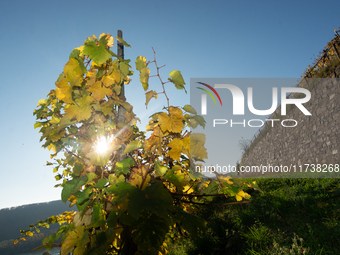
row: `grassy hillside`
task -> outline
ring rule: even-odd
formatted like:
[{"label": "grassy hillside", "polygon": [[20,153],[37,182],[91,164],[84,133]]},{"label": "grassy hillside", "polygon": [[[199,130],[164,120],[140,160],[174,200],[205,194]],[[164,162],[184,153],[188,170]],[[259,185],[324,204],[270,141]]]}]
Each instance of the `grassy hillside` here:
[{"label": "grassy hillside", "polygon": [[[188,238],[178,233],[174,237],[181,242],[175,245],[170,242],[168,246],[171,255],[193,254],[245,254],[249,255],[268,254],[340,254],[340,179],[256,179],[262,191],[251,191],[252,202],[247,204],[220,207],[212,206],[206,206],[199,209],[199,214],[208,220],[208,231],[195,238]],[[212,202],[229,202],[226,198],[219,198]]]},{"label": "grassy hillside", "polygon": [[26,242],[21,242],[13,247],[13,239],[14,239],[20,236],[20,230],[25,230],[30,224],[35,223],[39,220],[43,220],[53,215],[62,214],[60,213],[71,210],[68,205],[59,200],[60,201],[53,201],[46,203],[42,203],[26,205],[13,208],[0,209],[0,224],[1,228],[0,235],[0,254],[16,254],[22,252],[26,252],[38,246],[42,245],[41,240],[45,237],[51,234],[59,228],[59,225],[57,224],[50,225],[50,229],[42,228],[40,234],[36,234],[32,237],[28,237]]}]

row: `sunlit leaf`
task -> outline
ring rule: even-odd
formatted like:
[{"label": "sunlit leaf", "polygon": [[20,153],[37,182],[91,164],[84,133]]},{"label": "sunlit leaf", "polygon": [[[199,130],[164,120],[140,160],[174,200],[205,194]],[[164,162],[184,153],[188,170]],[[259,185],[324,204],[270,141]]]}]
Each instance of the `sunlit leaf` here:
[{"label": "sunlit leaf", "polygon": [[140,82],[142,83],[143,87],[144,90],[147,91],[149,87],[149,83],[148,85],[150,71],[148,67],[145,67],[140,70]]},{"label": "sunlit leaf", "polygon": [[173,107],[171,106],[169,110],[170,114],[164,113],[159,114],[159,125],[160,125],[163,132],[167,132],[165,131],[179,133],[182,131],[183,125],[183,120],[185,119],[183,115],[181,110],[179,108]]},{"label": "sunlit leaf", "polygon": [[81,54],[85,55],[89,55],[89,56],[97,65],[101,65],[107,61],[111,56],[111,55],[107,49],[106,46],[106,41],[105,37],[102,37],[99,42],[99,45],[96,44],[96,42],[89,42],[84,46],[83,53]]},{"label": "sunlit leaf", "polygon": [[148,65],[146,63],[146,58],[142,56],[138,56],[140,57],[137,57],[135,62],[136,66],[136,69],[139,71]]},{"label": "sunlit leaf", "polygon": [[170,72],[169,76],[170,76],[169,80],[174,83],[176,88],[179,89],[185,89],[184,87],[185,83],[183,78],[181,72],[177,70],[173,70],[175,71]]},{"label": "sunlit leaf", "polygon": [[122,44],[127,47],[131,47],[126,41],[119,37],[117,35],[116,38],[120,43],[124,43]]},{"label": "sunlit leaf", "polygon": [[76,118],[78,122],[79,121],[85,120],[90,118],[92,113],[92,108],[91,103],[93,102],[93,98],[90,96],[83,96],[83,97],[77,100],[78,106],[77,104],[67,105],[65,107],[65,111],[69,118],[71,119]]},{"label": "sunlit leaf", "polygon": [[105,88],[107,87],[103,86],[101,81],[98,81],[88,89],[90,90],[88,91],[92,92],[92,97],[96,99],[97,101],[101,101],[105,96],[109,96],[108,97],[112,95],[112,90],[109,88]]}]

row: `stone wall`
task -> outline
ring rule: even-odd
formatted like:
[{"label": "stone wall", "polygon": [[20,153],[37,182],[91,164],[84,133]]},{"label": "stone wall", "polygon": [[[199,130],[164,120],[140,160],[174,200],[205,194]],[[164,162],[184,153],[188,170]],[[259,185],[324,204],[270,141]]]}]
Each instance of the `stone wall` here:
[{"label": "stone wall", "polygon": [[[259,140],[254,143],[249,152],[243,155],[241,165],[246,166],[256,166],[265,165],[278,166],[282,165],[284,166],[310,164],[340,164],[340,78],[340,65],[328,76],[333,79],[325,78],[319,79],[319,83],[310,88],[311,98],[307,103],[303,104],[313,116],[305,116],[295,105],[288,111],[286,116],[282,116],[282,119],[295,119],[299,124],[295,127],[283,127],[276,122],[274,126],[269,128]],[[244,176],[250,174],[239,174]]]}]

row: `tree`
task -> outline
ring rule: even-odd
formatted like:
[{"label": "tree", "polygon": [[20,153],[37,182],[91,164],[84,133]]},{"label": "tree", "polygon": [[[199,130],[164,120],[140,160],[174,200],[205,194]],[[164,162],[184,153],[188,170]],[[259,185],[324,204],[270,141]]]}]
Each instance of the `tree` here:
[{"label": "tree", "polygon": [[[54,163],[48,161],[46,165],[54,165],[53,172],[57,181],[62,181],[56,187],[62,186],[61,198],[63,202],[70,201],[73,211],[63,213],[31,225],[29,230],[22,231],[23,236],[30,235],[51,223],[57,222],[62,224],[57,233],[45,238],[41,247],[50,248],[61,245],[61,254],[135,254],[153,254],[166,253],[164,242],[167,234],[171,228],[175,226],[193,234],[205,229],[206,221],[188,212],[193,212],[193,206],[203,195],[204,189],[210,181],[202,182],[202,175],[189,170],[199,161],[207,157],[204,135],[187,131],[191,127],[204,126],[206,121],[188,104],[182,108],[170,106],[164,85],[171,82],[178,90],[185,90],[185,83],[179,70],[172,71],[167,82],[161,80],[156,59],[148,61],[142,56],[137,57],[135,63],[146,97],[146,106],[152,98],[157,99],[159,94],[164,94],[167,100],[167,107],[151,116],[146,130],[152,132],[149,137],[135,125],[138,119],[133,112],[133,107],[120,96],[122,83],[128,84],[133,73],[129,60],[122,59],[110,50],[115,39],[109,34],[101,34],[99,38],[92,36],[86,39],[84,45],[74,49],[56,83],[56,88],[49,92],[46,99],[40,99],[34,114],[38,118],[34,128],[40,128],[42,147],[50,149]],[[235,196],[239,201],[250,196],[242,190],[251,186],[248,183],[226,177],[218,180],[219,193],[223,195]],[[163,91],[158,93],[149,89],[149,63],[154,63]],[[130,47],[123,39],[116,37],[119,42]],[[62,236],[61,244],[53,243]],[[122,107],[126,111],[119,111]]]}]

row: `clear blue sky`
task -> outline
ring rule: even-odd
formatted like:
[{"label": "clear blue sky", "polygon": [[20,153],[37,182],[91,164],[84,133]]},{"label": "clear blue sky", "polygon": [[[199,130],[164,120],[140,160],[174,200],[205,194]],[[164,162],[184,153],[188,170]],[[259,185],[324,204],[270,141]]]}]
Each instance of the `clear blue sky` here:
[{"label": "clear blue sky", "polygon": [[[45,98],[47,93],[55,87],[54,83],[61,72],[72,49],[81,45],[88,36],[109,33],[115,36],[118,29],[123,30],[123,37],[133,48],[125,48],[125,57],[133,60],[140,55],[153,59],[151,47],[156,50],[158,63],[167,65],[162,70],[162,77],[166,80],[170,71],[177,69],[181,71],[188,86],[192,77],[231,78],[270,78],[301,77],[301,74],[334,35],[333,29],[340,27],[339,9],[340,1],[256,1],[250,0],[232,1],[75,1],[20,1],[2,1],[0,13],[1,33],[0,50],[1,90],[0,99],[1,133],[1,163],[0,208],[60,199],[61,188],[54,188],[55,182],[51,167],[44,166],[49,158],[49,152],[41,148],[39,132],[33,129],[35,119],[32,113],[39,99]],[[156,101],[151,101],[147,112],[144,105],[145,97],[137,75],[126,88],[126,98],[133,104],[136,115],[142,118],[144,127],[147,122],[146,118],[166,104],[161,97]],[[189,95],[171,88],[170,96],[172,105],[181,106],[189,102]],[[155,78],[151,83],[151,89],[158,90],[159,84]]]}]

